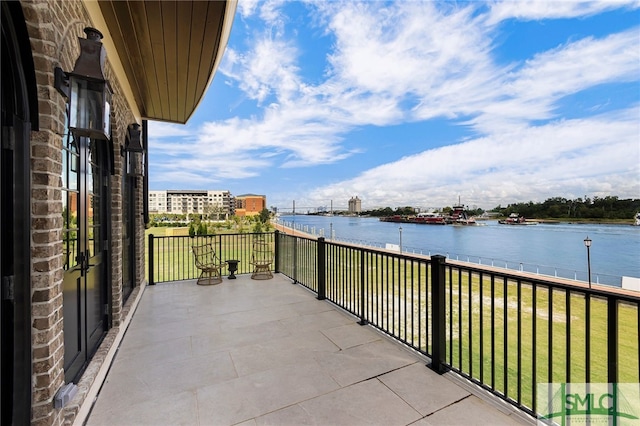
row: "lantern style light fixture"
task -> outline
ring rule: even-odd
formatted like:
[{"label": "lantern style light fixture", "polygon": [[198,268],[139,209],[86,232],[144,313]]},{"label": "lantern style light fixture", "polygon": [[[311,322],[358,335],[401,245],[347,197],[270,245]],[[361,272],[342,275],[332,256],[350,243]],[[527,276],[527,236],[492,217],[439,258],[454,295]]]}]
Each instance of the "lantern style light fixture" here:
[{"label": "lantern style light fixture", "polygon": [[86,27],[84,31],[86,35],[85,39],[79,38],[80,54],[76,61],[73,71],[65,72],[59,67],[55,67],[55,87],[69,101],[69,128],[74,135],[105,140],[110,139],[111,118],[110,117],[113,92],[108,81],[104,77],[103,70],[106,57],[106,52],[101,40],[103,36],[101,32],[94,28]]},{"label": "lantern style light fixture", "polygon": [[139,177],[144,176],[144,155],[145,151],[142,145],[141,130],[141,125],[134,123],[128,126],[127,130],[126,145],[124,149],[125,158],[127,166],[127,174],[130,176],[134,176]]}]

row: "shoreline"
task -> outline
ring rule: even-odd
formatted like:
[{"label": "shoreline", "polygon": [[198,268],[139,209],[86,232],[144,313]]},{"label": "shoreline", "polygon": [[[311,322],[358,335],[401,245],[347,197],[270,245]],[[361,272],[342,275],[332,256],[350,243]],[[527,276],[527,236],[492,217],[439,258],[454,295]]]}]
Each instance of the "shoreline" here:
[{"label": "shoreline", "polygon": [[[611,225],[634,226],[634,219],[624,219],[602,220],[583,219],[577,218],[573,219],[561,218],[546,218],[542,219],[538,218],[526,218],[527,221],[549,224],[571,224],[586,225],[590,224],[595,225]],[[334,214],[333,217],[356,218],[380,218],[379,216],[361,215],[346,215]],[[293,216],[325,216],[327,215],[311,214],[301,214],[299,213],[294,215],[290,214],[281,215],[286,217]],[[475,217],[476,221],[486,221],[499,220],[499,218],[491,218]]]},{"label": "shoreline", "polygon": [[[489,272],[506,275],[552,282],[564,286],[585,290],[590,288],[589,283],[582,281],[566,278],[509,269],[494,266],[474,264],[474,267]],[[637,296],[637,292],[632,290],[610,285],[597,283],[591,283],[591,288],[607,293],[614,293],[620,295],[633,296]],[[305,232],[289,228],[277,223],[272,223],[275,229],[286,234],[305,237],[311,239],[317,240],[319,237]],[[338,244],[360,248],[369,249],[370,247],[361,244],[342,241]],[[447,258],[447,263],[451,265],[468,266],[468,262],[461,261]],[[429,255],[413,253],[405,253],[404,255],[419,258],[431,259]],[[389,253],[397,253],[396,251],[377,247],[377,251]]]},{"label": "shoreline", "polygon": [[287,227],[283,225],[272,221],[271,224],[275,229],[281,232],[289,235],[302,236],[311,239],[317,239],[320,237],[315,235],[314,235],[304,232],[305,231],[296,230]]}]

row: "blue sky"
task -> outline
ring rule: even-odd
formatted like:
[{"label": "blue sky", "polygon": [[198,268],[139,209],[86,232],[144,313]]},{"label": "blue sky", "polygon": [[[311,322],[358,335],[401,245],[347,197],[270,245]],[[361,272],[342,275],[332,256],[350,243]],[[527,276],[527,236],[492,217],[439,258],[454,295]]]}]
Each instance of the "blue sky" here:
[{"label": "blue sky", "polygon": [[236,195],[254,193],[266,195],[268,206],[309,208],[327,206],[345,210],[350,197],[359,196],[364,209],[405,206],[426,208],[450,206],[458,202],[487,209],[516,202],[540,201],[557,196],[568,198],[616,195],[622,198],[640,198],[640,1],[608,1],[598,2],[562,1],[453,2],[436,1],[316,1],[240,1],[224,58],[200,106],[186,125],[149,122],[150,189],[225,189]]}]

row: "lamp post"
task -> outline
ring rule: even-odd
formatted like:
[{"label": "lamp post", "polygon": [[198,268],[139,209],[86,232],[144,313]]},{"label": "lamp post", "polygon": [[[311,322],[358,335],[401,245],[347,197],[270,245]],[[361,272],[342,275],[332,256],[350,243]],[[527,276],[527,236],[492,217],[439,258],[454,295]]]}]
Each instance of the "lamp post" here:
[{"label": "lamp post", "polygon": [[587,252],[588,275],[588,278],[589,288],[591,288],[591,276],[590,255],[590,249],[592,241],[588,236],[584,239],[584,244],[586,248]]},{"label": "lamp post", "polygon": [[400,225],[399,230],[399,250],[401,254],[402,252],[402,228]]}]

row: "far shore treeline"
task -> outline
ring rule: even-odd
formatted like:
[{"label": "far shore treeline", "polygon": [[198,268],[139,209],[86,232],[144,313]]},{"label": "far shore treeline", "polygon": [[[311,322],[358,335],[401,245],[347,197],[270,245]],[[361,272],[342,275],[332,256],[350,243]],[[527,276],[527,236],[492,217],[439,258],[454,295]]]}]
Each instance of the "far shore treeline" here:
[{"label": "far shore treeline", "polygon": [[[560,197],[549,198],[543,202],[536,203],[532,201],[527,202],[510,204],[505,207],[500,205],[487,212],[506,217],[513,213],[518,214],[527,218],[546,219],[587,220],[631,220],[640,209],[640,199],[620,199],[616,196],[576,198],[572,200]],[[417,213],[417,208],[407,206],[394,208],[388,207],[362,212],[361,215],[380,217],[395,215],[409,215]],[[480,216],[487,211],[478,208],[466,210],[471,215]],[[443,214],[448,214],[453,207],[445,207],[439,211]]]}]

